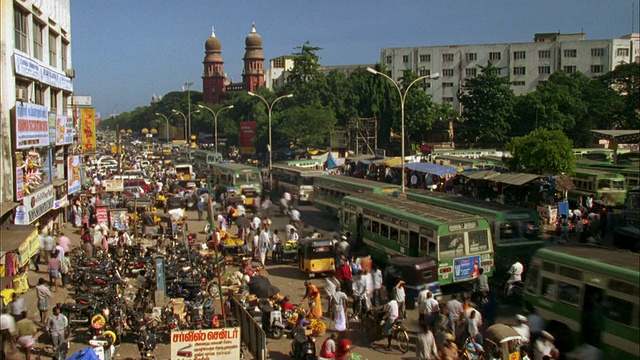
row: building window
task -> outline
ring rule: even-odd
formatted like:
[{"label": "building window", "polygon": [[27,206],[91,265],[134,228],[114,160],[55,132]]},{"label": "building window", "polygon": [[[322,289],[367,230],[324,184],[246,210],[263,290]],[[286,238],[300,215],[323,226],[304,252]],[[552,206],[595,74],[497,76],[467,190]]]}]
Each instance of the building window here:
[{"label": "building window", "polygon": [[425,91],[430,88],[432,87],[431,83],[426,80],[428,79],[424,79],[422,86]]},{"label": "building window", "polygon": [[386,62],[389,64],[393,63],[392,62],[392,56],[386,56]]},{"label": "building window", "polygon": [[524,51],[515,51],[513,54],[513,58],[516,59],[526,59],[526,52]]},{"label": "building window", "polygon": [[430,69],[420,69],[419,72],[419,76],[430,76],[431,72],[430,73]]},{"label": "building window", "polygon": [[28,41],[27,43],[28,35],[28,28],[27,30],[28,22],[28,13],[17,6],[15,6],[14,11],[14,21],[15,43],[15,48],[20,51],[24,52],[28,52]]},{"label": "building window", "polygon": [[598,73],[603,73],[604,71],[604,66],[602,65],[591,65],[590,69],[592,74],[593,72],[594,74]]},{"label": "building window", "polygon": [[452,53],[446,53],[442,55],[442,61],[445,62],[449,62],[454,61],[454,54]]},{"label": "building window", "polygon": [[568,74],[571,74],[576,72],[576,66],[564,66],[563,69],[564,72]]},{"label": "building window", "polygon": [[49,32],[49,63],[52,67],[56,67],[57,65],[57,43],[58,35],[52,32]]},{"label": "building window", "polygon": [[71,98],[69,94],[65,92],[63,92],[62,105],[63,111],[63,115],[69,115],[68,111],[69,109],[70,104],[70,100]]},{"label": "building window", "polygon": [[525,75],[526,71],[526,68],[524,67],[514,67],[513,70],[513,75]]},{"label": "building window", "polygon": [[452,103],[454,102],[454,98],[452,97],[443,97],[442,100],[444,103]]},{"label": "building window", "polygon": [[407,55],[403,55],[402,60],[403,63],[408,63],[409,61],[409,56]]},{"label": "building window", "polygon": [[539,75],[550,74],[550,66],[539,66],[538,69],[538,73]]},{"label": "building window", "polygon": [[61,67],[63,71],[65,71],[69,69],[68,64],[69,44],[68,42],[64,41],[62,41],[61,48]]},{"label": "building window", "polygon": [[469,68],[465,69],[465,75],[468,77],[475,77],[477,73],[477,69],[475,68]]},{"label": "building window", "polygon": [[443,82],[442,85],[443,88],[451,88],[453,87],[453,83],[451,82]]},{"label": "building window", "polygon": [[467,61],[476,61],[477,59],[477,53],[466,53],[465,56]]},{"label": "building window", "polygon": [[443,77],[449,77],[454,76],[454,69],[443,69]]},{"label": "building window", "polygon": [[516,86],[523,86],[525,85],[525,81],[513,81],[511,84],[511,85]]},{"label": "building window", "polygon": [[489,60],[501,60],[501,53],[499,52],[490,52],[489,55]]},{"label": "building window", "polygon": [[605,49],[603,48],[592,48],[591,51],[591,56],[594,57],[603,57],[605,54]]},{"label": "building window", "polygon": [[39,60],[43,60],[43,38],[44,24],[37,21],[33,21],[33,56]]},{"label": "building window", "polygon": [[52,112],[57,113],[58,105],[58,95],[59,91],[55,90],[52,88],[50,88],[50,105],[49,105],[51,113]]},{"label": "building window", "polygon": [[491,71],[490,72],[491,76],[492,75],[500,76],[501,74],[501,70],[503,69],[499,68],[496,68]]},{"label": "building window", "polygon": [[629,56],[629,49],[627,48],[618,48],[616,51],[616,56],[622,56],[626,57]]},{"label": "building window", "polygon": [[429,54],[422,54],[424,55],[419,55],[419,61],[422,62],[430,62],[431,60],[431,55]]},{"label": "building window", "polygon": [[550,58],[551,56],[551,51],[549,50],[542,50],[538,51],[538,57],[541,58]]},{"label": "building window", "polygon": [[570,57],[574,58],[577,57],[577,50],[575,49],[567,49],[563,51],[564,55],[564,57]]},{"label": "building window", "polygon": [[44,100],[45,95],[45,91],[44,86],[40,83],[35,83],[34,86],[34,103],[40,105],[45,105]]}]

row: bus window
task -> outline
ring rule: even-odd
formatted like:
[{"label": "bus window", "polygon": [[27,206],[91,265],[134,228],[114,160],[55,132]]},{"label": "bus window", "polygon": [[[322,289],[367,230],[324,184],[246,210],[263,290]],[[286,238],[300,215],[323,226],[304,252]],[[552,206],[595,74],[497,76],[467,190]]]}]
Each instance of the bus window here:
[{"label": "bus window", "polygon": [[[413,249],[419,248],[419,235],[415,232],[411,231],[410,233],[409,231],[409,247]],[[423,252],[426,253],[426,251]],[[423,250],[418,250],[421,251]]]},{"label": "bus window", "polygon": [[376,221],[372,221],[371,224],[371,232],[375,234],[379,234],[380,232],[380,223]]},{"label": "bus window", "polygon": [[440,245],[439,250],[440,254],[439,258],[448,257],[453,257],[461,255],[464,255],[464,241],[463,234],[457,234],[453,235],[439,236],[439,243]]},{"label": "bus window", "polygon": [[394,227],[390,227],[389,230],[390,231],[389,235],[389,239],[390,239],[397,242],[399,241],[399,231],[398,229]]},{"label": "bus window", "polygon": [[419,250],[422,253],[428,253],[429,240],[425,237],[424,236],[420,236]]},{"label": "bus window", "polygon": [[389,226],[385,224],[381,223],[380,224],[380,235],[386,238],[390,237],[389,236]]},{"label": "bus window", "polygon": [[480,230],[478,231],[471,231],[468,233],[469,241],[469,248],[471,253],[486,251],[489,249],[489,238],[487,230]]},{"label": "bus window", "polygon": [[311,177],[302,177],[301,180],[301,185],[309,185],[309,186],[313,185],[313,178]]},{"label": "bus window", "polygon": [[630,316],[633,312],[633,303],[616,297],[610,296],[606,296],[604,304],[606,309],[604,317],[608,319],[628,326],[632,325],[632,316]]},{"label": "bus window", "polygon": [[250,172],[252,173],[248,173],[248,181],[255,181],[259,180],[259,178],[260,174],[258,173]]},{"label": "bus window", "polygon": [[560,275],[570,278],[578,280],[582,280],[582,273],[581,271],[576,269],[563,266],[559,266],[558,273]]},{"label": "bus window", "polygon": [[555,264],[550,262],[544,261],[542,265],[542,269],[546,272],[555,273]]},{"label": "bus window", "polygon": [[399,233],[400,235],[398,240],[401,245],[405,246],[409,245],[409,239],[407,231],[403,230],[402,229]]},{"label": "bus window", "polygon": [[538,279],[539,269],[537,266],[533,266],[529,269],[529,273],[527,275],[527,291],[528,291],[534,294],[538,294]]},{"label": "bus window", "polygon": [[624,181],[624,179],[614,179],[612,180],[611,181],[611,188],[614,190],[625,190]]},{"label": "bus window", "polygon": [[580,290],[578,286],[560,281],[558,281],[558,285],[557,300],[574,305],[579,306]]},{"label": "bus window", "polygon": [[545,277],[542,277],[542,287],[541,285],[542,290],[541,295],[549,298],[555,300],[557,292],[557,288],[553,280]]},{"label": "bus window", "polygon": [[517,224],[514,222],[507,222],[505,223],[500,223],[500,240],[504,240],[516,238],[520,235],[518,233]]}]

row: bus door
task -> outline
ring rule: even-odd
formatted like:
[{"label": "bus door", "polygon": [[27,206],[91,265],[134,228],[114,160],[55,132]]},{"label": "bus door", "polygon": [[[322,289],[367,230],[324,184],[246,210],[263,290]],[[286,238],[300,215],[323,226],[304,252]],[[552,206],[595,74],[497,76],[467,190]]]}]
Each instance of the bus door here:
[{"label": "bus door", "polygon": [[603,303],[604,295],[603,289],[591,285],[585,284],[582,311],[581,332],[583,337],[582,341],[595,347],[600,349],[601,339],[601,333],[603,329],[604,309]]}]

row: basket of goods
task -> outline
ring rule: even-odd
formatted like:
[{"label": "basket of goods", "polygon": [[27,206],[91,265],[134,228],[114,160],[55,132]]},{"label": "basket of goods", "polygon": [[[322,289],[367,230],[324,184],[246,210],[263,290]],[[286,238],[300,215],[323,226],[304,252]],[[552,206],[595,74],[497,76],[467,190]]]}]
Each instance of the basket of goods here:
[{"label": "basket of goods", "polygon": [[230,237],[226,237],[223,241],[225,247],[231,247],[242,246],[244,243],[242,239],[240,238],[235,238],[228,236]]},{"label": "basket of goods", "polygon": [[326,325],[320,320],[315,318],[311,320],[310,326],[312,331],[313,336],[318,337],[324,336],[326,333]]}]

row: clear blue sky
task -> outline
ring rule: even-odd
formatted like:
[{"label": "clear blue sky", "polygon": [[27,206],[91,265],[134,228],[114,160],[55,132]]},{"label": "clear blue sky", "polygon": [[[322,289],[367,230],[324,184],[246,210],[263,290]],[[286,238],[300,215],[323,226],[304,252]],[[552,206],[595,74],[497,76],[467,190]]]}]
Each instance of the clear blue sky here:
[{"label": "clear blue sky", "polygon": [[160,95],[181,89],[183,82],[194,82],[192,89],[202,91],[201,75],[203,70],[204,44],[211,33],[211,26],[215,26],[215,34],[221,41],[225,72],[237,82],[241,79],[244,40],[254,21],[263,41],[266,69],[269,59],[295,52],[295,47],[307,42],[324,49],[319,53],[322,65],[365,64],[379,62],[381,48],[390,47],[518,42],[532,41],[535,32],[586,33],[587,39],[603,39],[616,38],[631,32],[632,5],[635,1],[635,28],[638,32],[639,0],[444,0],[383,1],[379,0],[254,0],[183,0],[71,0],[72,33],[72,60],[76,75],[73,88],[76,94],[92,95],[94,106],[106,119],[111,113],[129,111],[138,106],[148,105],[153,94]]}]

